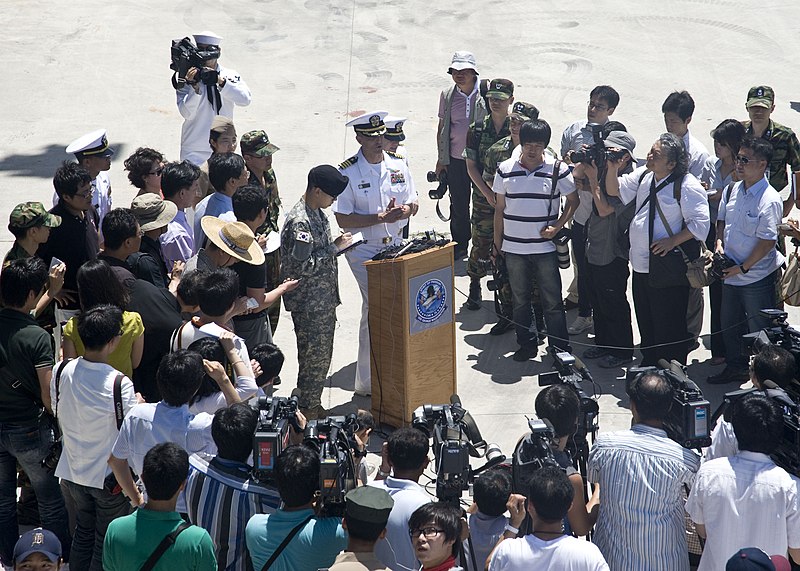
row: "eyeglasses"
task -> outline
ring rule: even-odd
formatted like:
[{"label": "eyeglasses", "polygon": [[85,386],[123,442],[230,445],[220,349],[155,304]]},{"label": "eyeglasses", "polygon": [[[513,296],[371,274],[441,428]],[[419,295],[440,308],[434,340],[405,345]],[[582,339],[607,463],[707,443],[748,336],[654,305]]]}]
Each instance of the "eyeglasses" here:
[{"label": "eyeglasses", "polygon": [[604,111],[610,108],[606,105],[590,101],[587,101],[587,105],[589,109],[594,109],[598,111]]},{"label": "eyeglasses", "polygon": [[409,531],[409,536],[413,539],[419,536],[420,533],[422,533],[426,539],[431,539],[437,537],[441,532],[442,534],[444,530],[432,527],[428,527],[424,528],[418,529],[413,529]]},{"label": "eyeglasses", "polygon": [[92,192],[87,192],[89,193],[76,193],[72,196],[75,197],[76,197],[84,199],[91,198],[92,194]]},{"label": "eyeglasses", "polygon": [[751,159],[745,156],[739,155],[738,154],[735,158],[735,162],[743,165],[747,165],[751,160]]},{"label": "eyeglasses", "polygon": [[161,176],[162,172],[163,172],[163,168],[159,168],[154,171],[148,172],[147,174],[152,176],[153,175],[157,176]]}]

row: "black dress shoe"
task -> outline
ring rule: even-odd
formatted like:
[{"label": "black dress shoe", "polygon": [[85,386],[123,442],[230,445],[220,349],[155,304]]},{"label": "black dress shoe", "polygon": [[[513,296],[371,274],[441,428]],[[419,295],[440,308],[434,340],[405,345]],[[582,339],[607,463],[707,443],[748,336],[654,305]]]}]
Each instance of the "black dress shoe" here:
[{"label": "black dress shoe", "polygon": [[727,365],[724,370],[717,375],[710,376],[706,379],[708,384],[721,384],[736,383],[741,384],[749,380],[749,373],[747,369],[736,369]]},{"label": "black dress shoe", "polygon": [[512,329],[514,325],[512,321],[505,317],[501,316],[496,324],[490,329],[489,334],[494,336],[498,336],[503,334]]},{"label": "black dress shoe", "polygon": [[524,362],[536,357],[538,353],[538,348],[524,347],[520,347],[513,355],[513,360],[519,362]]},{"label": "black dress shoe", "polygon": [[574,302],[568,298],[565,298],[563,302],[565,311],[568,311],[579,307],[579,304],[576,302]]}]

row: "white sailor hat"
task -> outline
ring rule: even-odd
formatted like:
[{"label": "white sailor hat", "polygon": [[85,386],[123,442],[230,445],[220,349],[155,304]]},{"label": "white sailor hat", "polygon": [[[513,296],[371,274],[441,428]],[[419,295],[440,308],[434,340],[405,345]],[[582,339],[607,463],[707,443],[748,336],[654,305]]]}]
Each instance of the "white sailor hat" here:
[{"label": "white sailor hat", "polygon": [[98,129],[82,136],[71,143],[66,149],[66,153],[74,153],[78,159],[91,156],[104,157],[112,157],[116,152],[109,146],[106,129]]},{"label": "white sailor hat", "polygon": [[390,115],[385,117],[383,121],[386,128],[384,135],[384,139],[395,141],[401,141],[405,140],[405,136],[403,132],[403,127],[408,118],[404,117],[399,117]]},{"label": "white sailor hat", "polygon": [[210,45],[219,46],[223,38],[211,31],[206,30],[199,33],[193,35],[196,44]]},{"label": "white sailor hat", "polygon": [[389,113],[385,111],[374,111],[366,113],[347,122],[346,126],[353,127],[356,133],[371,137],[383,135],[386,129],[383,120]]}]

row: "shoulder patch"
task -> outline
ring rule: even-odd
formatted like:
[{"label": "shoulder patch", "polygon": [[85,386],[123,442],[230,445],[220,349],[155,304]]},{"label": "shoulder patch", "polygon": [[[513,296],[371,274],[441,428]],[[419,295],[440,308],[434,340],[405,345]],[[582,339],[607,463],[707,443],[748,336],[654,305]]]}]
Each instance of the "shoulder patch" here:
[{"label": "shoulder patch", "polygon": [[385,151],[388,155],[394,158],[400,159],[404,159],[404,156],[401,154],[391,151],[387,151],[389,150]]},{"label": "shoulder patch", "polygon": [[345,169],[357,163],[358,157],[359,156],[355,155],[340,163],[338,166],[339,169]]},{"label": "shoulder patch", "polygon": [[295,238],[297,241],[307,243],[311,243],[311,235],[309,232],[305,231],[297,231],[295,234]]}]

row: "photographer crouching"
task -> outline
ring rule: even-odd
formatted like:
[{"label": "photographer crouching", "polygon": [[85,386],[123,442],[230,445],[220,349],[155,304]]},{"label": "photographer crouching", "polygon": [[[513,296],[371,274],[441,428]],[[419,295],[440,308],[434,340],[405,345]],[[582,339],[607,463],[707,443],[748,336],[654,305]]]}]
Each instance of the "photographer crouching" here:
[{"label": "photographer crouching", "polygon": [[184,119],[181,134],[180,161],[187,160],[200,167],[212,153],[208,143],[208,136],[212,121],[217,115],[233,118],[234,106],[248,106],[251,101],[251,94],[247,85],[235,71],[221,67],[218,62],[221,53],[220,44],[222,38],[212,32],[205,31],[194,35],[195,44],[188,38],[173,41],[171,69],[175,71],[172,81],[176,91],[178,109]]}]

